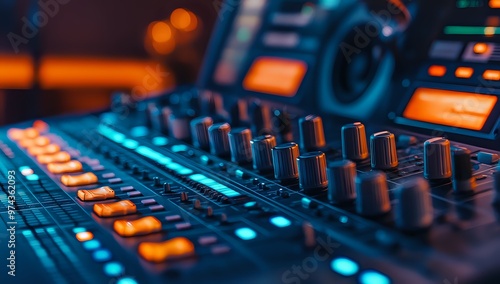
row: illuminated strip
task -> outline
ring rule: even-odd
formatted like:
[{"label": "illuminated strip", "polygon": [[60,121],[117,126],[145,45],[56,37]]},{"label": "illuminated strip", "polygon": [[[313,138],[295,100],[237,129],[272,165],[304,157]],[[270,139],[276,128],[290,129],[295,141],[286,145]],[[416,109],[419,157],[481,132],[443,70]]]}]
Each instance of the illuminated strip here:
[{"label": "illuminated strip", "polygon": [[201,174],[196,174],[189,176],[189,178],[194,181],[202,184],[211,188],[211,189],[216,191],[228,197],[236,197],[241,196],[241,194],[220,183]]},{"label": "illuminated strip", "polygon": [[488,36],[495,35],[499,35],[500,33],[500,28],[498,27],[475,26],[446,26],[444,29],[444,33],[450,35],[490,35]]}]

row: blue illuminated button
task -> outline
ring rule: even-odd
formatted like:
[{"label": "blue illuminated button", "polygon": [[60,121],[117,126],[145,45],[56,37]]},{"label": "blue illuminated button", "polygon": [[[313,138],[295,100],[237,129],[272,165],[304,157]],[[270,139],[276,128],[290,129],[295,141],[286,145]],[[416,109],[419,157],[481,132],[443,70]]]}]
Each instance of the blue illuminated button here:
[{"label": "blue illuminated button", "polygon": [[359,280],[360,284],[389,284],[391,283],[390,279],[386,276],[385,275],[373,270],[368,270],[361,273]]},{"label": "blue illuminated button", "polygon": [[271,223],[276,226],[281,228],[290,226],[291,225],[291,221],[286,218],[282,216],[275,216],[277,217],[272,217],[270,220]]},{"label": "blue illuminated button", "polygon": [[243,240],[249,240],[254,239],[257,235],[255,231],[249,228],[245,227],[244,228],[240,228],[235,231],[236,236]]},{"label": "blue illuminated button", "polygon": [[37,181],[39,180],[39,176],[36,174],[33,174],[26,176],[27,180],[32,181]]},{"label": "blue illuminated button", "polygon": [[122,275],[124,271],[124,269],[123,265],[118,262],[109,262],[104,265],[104,270],[105,274],[111,277],[114,277]]},{"label": "blue illuminated button", "polygon": [[156,146],[164,146],[168,144],[168,139],[166,137],[162,137],[160,136],[158,137],[154,137],[152,141],[152,143]]},{"label": "blue illuminated button", "polygon": [[118,284],[135,284],[139,283],[134,279],[129,277],[125,277],[120,279],[115,283]]},{"label": "blue illuminated button", "polygon": [[83,242],[83,248],[89,251],[95,250],[99,248],[100,248],[100,242],[98,240],[92,239],[94,240],[91,240]]},{"label": "blue illuminated button", "polygon": [[86,228],[82,227],[75,227],[73,230],[73,231],[76,235],[78,233],[87,231]]},{"label": "blue illuminated button", "polygon": [[131,129],[131,135],[134,137],[140,137],[148,135],[149,131],[147,127],[143,126],[138,126]]},{"label": "blue illuminated button", "polygon": [[123,146],[129,149],[136,149],[139,145],[140,144],[136,141],[131,139],[125,139],[122,143]]},{"label": "blue illuminated button", "polygon": [[351,276],[355,274],[359,271],[359,265],[350,259],[341,257],[339,258],[333,259],[331,263],[331,269],[337,273],[344,276]]},{"label": "blue illuminated button", "polygon": [[95,261],[99,262],[103,262],[107,261],[111,259],[111,253],[109,250],[105,249],[99,249],[93,253],[93,257]]},{"label": "blue illuminated button", "polygon": [[245,202],[244,207],[248,208],[252,208],[252,207],[256,206],[257,202],[253,201],[251,201],[246,203]]}]

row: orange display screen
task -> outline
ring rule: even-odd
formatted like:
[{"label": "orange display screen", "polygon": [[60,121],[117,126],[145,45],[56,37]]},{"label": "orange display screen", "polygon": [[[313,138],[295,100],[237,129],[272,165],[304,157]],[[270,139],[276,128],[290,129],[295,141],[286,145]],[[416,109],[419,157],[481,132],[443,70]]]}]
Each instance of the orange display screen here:
[{"label": "orange display screen", "polygon": [[259,57],[254,61],[243,82],[244,89],[251,91],[288,97],[293,97],[297,92],[302,82],[307,70],[307,65],[305,62],[298,60],[270,57]]},{"label": "orange display screen", "polygon": [[403,117],[414,120],[473,130],[481,130],[486,122],[498,99],[496,96],[473,93],[425,88],[417,88],[403,113]]}]

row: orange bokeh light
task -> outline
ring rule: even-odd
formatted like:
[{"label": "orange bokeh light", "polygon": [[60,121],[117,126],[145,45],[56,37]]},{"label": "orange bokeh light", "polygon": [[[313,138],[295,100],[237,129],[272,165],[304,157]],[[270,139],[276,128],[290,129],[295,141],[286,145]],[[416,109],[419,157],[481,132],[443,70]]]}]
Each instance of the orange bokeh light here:
[{"label": "orange bokeh light", "polygon": [[155,42],[164,43],[168,41],[172,38],[172,32],[170,27],[167,23],[159,21],[157,22],[153,22],[150,29],[152,38]]},{"label": "orange bokeh light", "polygon": [[479,54],[483,54],[487,52],[488,52],[489,48],[488,44],[484,43],[476,43],[473,48],[474,53]]},{"label": "orange bokeh light", "polygon": [[0,88],[7,89],[24,89],[31,88],[33,84],[34,76],[34,65],[33,60],[30,56],[26,55],[0,55]]},{"label": "orange bokeh light", "polygon": [[178,8],[173,11],[170,16],[170,21],[174,27],[180,30],[183,30],[187,28],[191,25],[192,20],[192,16],[188,10],[182,8]]}]

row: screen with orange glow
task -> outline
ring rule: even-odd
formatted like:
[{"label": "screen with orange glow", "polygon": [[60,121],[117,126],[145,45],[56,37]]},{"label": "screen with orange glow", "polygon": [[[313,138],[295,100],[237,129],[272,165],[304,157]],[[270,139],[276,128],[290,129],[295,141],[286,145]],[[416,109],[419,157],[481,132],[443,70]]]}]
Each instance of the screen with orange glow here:
[{"label": "screen with orange glow", "polygon": [[418,88],[413,95],[404,112],[403,117],[414,120],[473,130],[481,130],[486,122],[497,101],[497,97],[493,95],[487,95],[474,93],[460,92],[426,88]]},{"label": "screen with orange glow", "polygon": [[243,82],[244,89],[251,91],[288,97],[293,97],[297,92],[302,82],[307,70],[307,65],[304,61],[270,57],[259,57],[254,61]]}]

